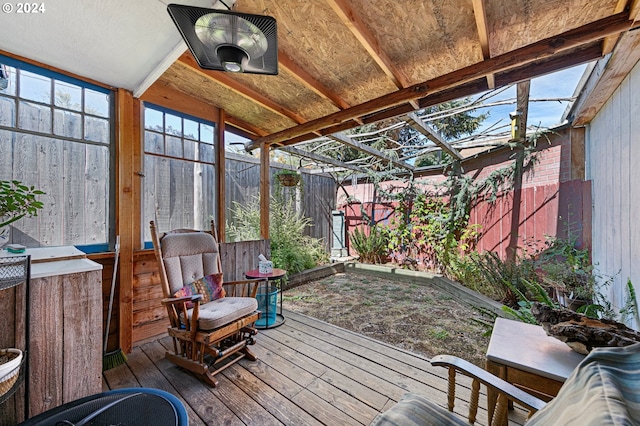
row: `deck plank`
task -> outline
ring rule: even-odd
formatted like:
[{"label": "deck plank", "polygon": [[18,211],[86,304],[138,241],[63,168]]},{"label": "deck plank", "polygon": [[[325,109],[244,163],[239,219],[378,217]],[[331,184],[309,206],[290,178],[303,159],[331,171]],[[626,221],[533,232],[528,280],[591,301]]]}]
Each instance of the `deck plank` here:
[{"label": "deck plank", "polygon": [[[438,392],[446,381],[447,370],[439,367],[433,367],[425,357],[404,350],[368,337],[295,312],[285,311],[290,327],[285,331],[290,335],[298,334],[298,338],[317,348],[323,348],[327,345],[334,345],[330,355],[362,368],[378,377],[386,380],[403,389],[399,395],[387,394],[394,402],[407,391],[416,392],[428,396],[437,404],[446,407],[446,393]],[[455,412],[464,417],[468,411],[471,390],[470,389],[471,379],[459,374],[456,379],[457,383]],[[528,414],[522,407],[516,406],[514,411],[510,411],[509,416],[516,424],[522,424]],[[486,392],[483,386],[480,396],[480,405],[478,413],[480,425],[486,418]]]},{"label": "deck plank", "polygon": [[323,424],[309,414],[305,410],[283,396],[263,382],[240,365],[235,364],[225,370],[221,373],[230,380],[237,384],[248,395],[279,420],[286,425],[321,425]]},{"label": "deck plank", "polygon": [[[378,412],[386,410],[406,392],[417,392],[446,408],[446,369],[431,366],[427,358],[376,340],[285,309],[286,322],[281,327],[260,332],[252,349],[259,361],[242,360],[216,376],[220,383],[216,388],[210,387],[191,374],[169,362],[164,356],[165,350],[172,347],[171,339],[167,337],[147,341],[134,349],[126,364],[107,371],[104,375],[104,382],[111,388],[144,386],[160,388],[176,395],[186,406],[191,424],[265,425],[269,426],[296,425],[368,425]],[[458,377],[464,385],[457,388],[456,412],[465,416],[469,391],[468,378]],[[510,415],[510,425],[522,425],[526,417],[525,411],[517,407]],[[481,396],[477,425],[486,425],[486,395]]]},{"label": "deck plank", "polygon": [[[205,424],[209,424],[214,418],[219,424],[239,426],[244,424],[225,403],[212,394],[209,386],[198,380],[194,380],[194,376],[179,368],[165,358],[166,348],[160,341],[156,341],[147,343],[141,346],[141,350],[152,360],[158,369],[171,383],[181,397],[199,417]],[[170,339],[168,337],[164,343],[171,345]]]},{"label": "deck plank", "polygon": [[142,387],[138,381],[127,364],[123,364],[110,369],[103,372],[103,377],[110,389],[123,388]]},{"label": "deck plank", "polygon": [[158,389],[168,392],[176,396],[185,406],[189,420],[189,425],[205,425],[198,415],[194,412],[189,404],[181,397],[177,391],[161,372],[139,347],[135,347],[127,357],[127,364],[140,383],[142,387]]}]

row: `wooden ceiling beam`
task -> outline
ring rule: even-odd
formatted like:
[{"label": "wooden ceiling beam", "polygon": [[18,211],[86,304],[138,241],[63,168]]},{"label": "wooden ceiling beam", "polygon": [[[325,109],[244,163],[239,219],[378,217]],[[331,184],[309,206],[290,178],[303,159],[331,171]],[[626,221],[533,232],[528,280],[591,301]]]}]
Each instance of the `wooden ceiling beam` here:
[{"label": "wooden ceiling beam", "polygon": [[206,102],[196,99],[192,96],[174,88],[162,82],[156,82],[151,86],[138,98],[143,101],[167,108],[173,109],[208,121],[219,122],[220,109]]},{"label": "wooden ceiling beam", "polygon": [[602,50],[600,42],[593,42],[593,43],[568,51],[556,56],[542,60],[533,62],[521,67],[516,68],[495,75],[496,86],[500,87],[554,72],[563,69],[572,67],[579,64],[588,62],[602,57]]},{"label": "wooden ceiling beam", "polygon": [[247,144],[247,149],[254,149],[262,143],[270,144],[285,141],[309,133],[324,129],[351,119],[369,114],[404,103],[408,101],[418,99],[430,94],[460,85],[488,75],[510,70],[535,61],[553,57],[561,52],[579,47],[607,36],[628,30],[634,22],[628,20],[628,15],[625,12],[607,17],[506,53],[429,80],[371,100],[344,110],[269,135],[255,140]]},{"label": "wooden ceiling beam", "polygon": [[255,138],[257,136],[259,137],[267,134],[267,132],[262,129],[256,127],[250,123],[230,115],[226,114],[225,110],[225,123],[246,133],[241,136],[251,139]]},{"label": "wooden ceiling beam", "polygon": [[[377,39],[357,13],[346,0],[326,0],[326,1],[345,25],[353,34],[380,68],[399,89],[409,86],[409,80],[401,70],[396,66],[394,61],[389,56],[381,47]],[[417,108],[417,103],[413,108]]]},{"label": "wooden ceiling beam", "polygon": [[369,146],[356,141],[349,136],[341,132],[326,136],[334,140],[381,159],[385,162],[389,162],[395,166],[409,170],[414,170],[413,166],[405,162],[392,158],[386,154]]},{"label": "wooden ceiling beam", "polygon": [[202,76],[219,84],[253,102],[279,115],[289,118],[299,124],[305,123],[308,121],[298,114],[278,104],[272,100],[267,98],[263,95],[249,88],[232,78],[226,73],[218,71],[205,70],[199,67],[192,55],[187,50],[177,61],[188,67],[193,71]]},{"label": "wooden ceiling beam", "polygon": [[326,0],[326,1],[345,25],[353,34],[367,51],[372,58],[398,88],[402,88],[408,86],[408,80],[403,74],[395,65],[393,61],[381,48],[378,41],[348,2],[344,0]]},{"label": "wooden ceiling beam", "polygon": [[[605,37],[602,44],[602,57],[612,52],[620,36],[619,34],[616,34]],[[629,1],[630,0],[618,0],[614,9],[614,13],[619,13],[625,10]]]},{"label": "wooden ceiling beam", "polygon": [[429,126],[414,112],[406,115],[405,118],[408,124],[417,131],[419,132],[432,141],[444,151],[453,157],[459,160],[463,160],[464,158],[459,151],[447,142],[433,129]]},{"label": "wooden ceiling beam", "polygon": [[[534,62],[512,70],[495,75],[496,85],[500,87],[520,81],[525,80],[590,61],[601,57],[601,43],[595,42],[589,45],[565,52],[561,55]],[[490,89],[485,78],[481,78],[456,87],[431,94],[418,100],[420,109],[473,95]],[[407,104],[397,106],[361,117],[364,124],[372,123],[406,114],[415,111],[413,107]],[[344,131],[354,127],[351,122],[346,122],[320,130],[321,135],[329,135],[336,132]],[[278,143],[281,146],[294,145],[317,137],[317,133],[307,133],[300,136]]]},{"label": "wooden ceiling beam", "polygon": [[640,0],[633,0],[631,1],[630,10],[630,18],[636,21],[640,20]]},{"label": "wooden ceiling beam", "polygon": [[367,173],[367,170],[361,167],[343,162],[329,157],[306,151],[292,147],[277,148],[288,153],[298,156],[310,159],[318,162],[354,171],[365,174]]},{"label": "wooden ceiling beam", "polygon": [[[484,0],[472,0],[473,9],[480,43],[483,56],[485,60],[490,58],[489,35]],[[489,73],[486,77],[489,89],[495,89],[495,84],[494,75]]]}]

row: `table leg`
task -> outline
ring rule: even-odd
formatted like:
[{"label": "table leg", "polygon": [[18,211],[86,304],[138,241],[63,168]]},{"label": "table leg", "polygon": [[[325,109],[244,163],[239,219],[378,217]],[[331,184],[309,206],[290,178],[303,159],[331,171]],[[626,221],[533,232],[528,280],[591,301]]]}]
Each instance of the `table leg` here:
[{"label": "table leg", "polygon": [[[487,397],[488,425],[492,425],[496,406],[498,397],[498,392],[491,388],[487,386]],[[485,360],[485,369],[490,373],[504,380],[507,380],[506,367],[488,360]],[[507,426],[508,422],[507,420],[504,426]]]}]

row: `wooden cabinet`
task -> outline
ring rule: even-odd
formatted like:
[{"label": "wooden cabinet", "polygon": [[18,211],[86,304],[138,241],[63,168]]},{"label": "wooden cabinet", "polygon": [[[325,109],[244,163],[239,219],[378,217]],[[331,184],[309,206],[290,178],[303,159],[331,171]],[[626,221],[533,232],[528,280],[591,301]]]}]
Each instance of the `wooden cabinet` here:
[{"label": "wooden cabinet", "polygon": [[[74,400],[102,391],[102,290],[101,265],[85,258],[80,253],[75,257],[56,257],[52,248],[53,255],[44,256],[48,261],[44,262],[32,259],[30,288],[29,349],[28,359],[29,365],[29,417]],[[15,306],[21,306],[23,294],[16,292],[11,298],[0,295],[0,312],[4,308],[15,311]],[[16,412],[16,418],[21,418],[20,414]]]}]

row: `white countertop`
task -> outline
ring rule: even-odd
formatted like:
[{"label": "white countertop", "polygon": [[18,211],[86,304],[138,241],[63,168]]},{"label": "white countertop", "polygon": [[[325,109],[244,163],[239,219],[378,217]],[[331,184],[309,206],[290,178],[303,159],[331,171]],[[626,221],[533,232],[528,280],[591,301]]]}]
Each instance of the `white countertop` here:
[{"label": "white countertop", "polygon": [[102,270],[102,265],[86,258],[85,253],[72,246],[62,246],[58,247],[51,247],[29,248],[23,253],[10,253],[6,249],[0,250],[0,257],[7,257],[31,255],[31,278],[38,278],[84,272]]}]

